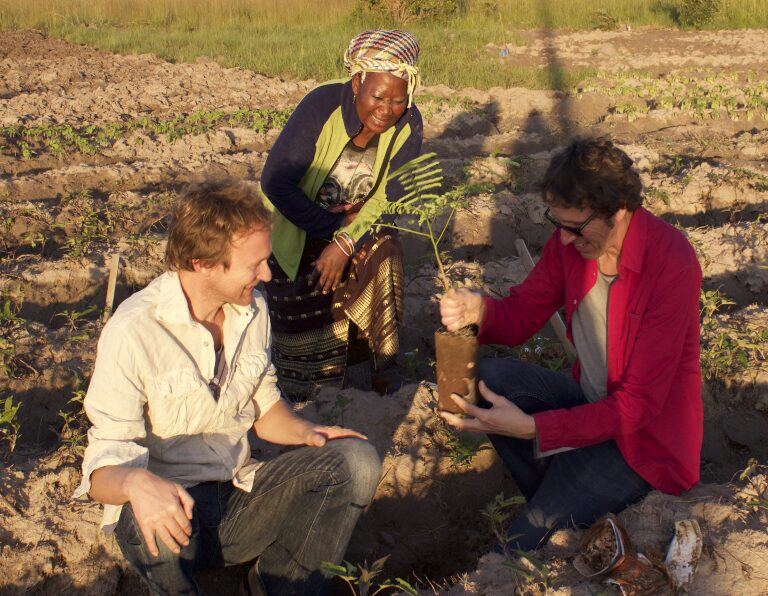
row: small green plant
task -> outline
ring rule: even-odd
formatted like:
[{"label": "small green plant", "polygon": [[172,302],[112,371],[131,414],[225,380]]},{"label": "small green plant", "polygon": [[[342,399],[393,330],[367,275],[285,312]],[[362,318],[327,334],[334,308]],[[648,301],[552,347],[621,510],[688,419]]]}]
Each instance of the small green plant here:
[{"label": "small green plant", "polygon": [[660,201],[666,206],[670,206],[671,200],[668,192],[662,189],[654,187],[649,190],[647,194],[652,198]]},{"label": "small green plant", "polygon": [[328,425],[344,425],[344,412],[346,408],[353,400],[341,393],[336,395],[335,403],[327,413],[323,415],[323,421]]},{"label": "small green plant", "polygon": [[15,342],[15,338],[18,332],[22,329],[24,321],[18,314],[20,306],[7,297],[0,293],[0,299],[3,299],[3,304],[0,310],[0,368],[8,378],[16,377],[20,372],[21,366],[25,364],[16,353]]},{"label": "small green plant", "polygon": [[503,493],[500,493],[495,496],[493,501],[489,502],[481,511],[482,516],[488,521],[492,533],[504,551],[508,554],[508,544],[510,539],[507,535],[507,528],[509,519],[512,514],[511,508],[525,504],[526,500],[523,496],[513,496],[506,499]]},{"label": "small green plant", "polygon": [[64,325],[71,331],[76,331],[78,327],[88,316],[96,311],[98,307],[95,305],[91,305],[80,311],[74,309],[61,311],[53,315],[52,321],[58,318],[60,319],[64,319]]},{"label": "small green plant", "polygon": [[683,27],[701,28],[712,21],[720,9],[721,0],[679,0],[677,9],[678,13],[678,21]]},{"label": "small green plant", "polygon": [[374,584],[375,578],[380,575],[389,556],[388,555],[372,563],[369,568],[366,563],[355,565],[347,561],[343,561],[343,566],[324,561],[321,566],[324,571],[345,581],[354,596],[373,596],[387,590],[394,590],[415,596],[419,593],[409,582],[400,578],[392,580],[386,580],[378,584]]},{"label": "small green plant", "polygon": [[759,464],[757,459],[749,458],[747,467],[739,474],[739,480],[745,483],[749,499],[745,505],[755,510],[759,510],[768,511],[768,466]]},{"label": "small green plant", "polygon": [[700,354],[702,371],[705,378],[711,381],[725,379],[728,375],[745,371],[766,357],[766,346],[768,342],[768,328],[753,332],[736,322],[723,321],[714,316],[725,306],[732,305],[736,303],[724,296],[719,289],[701,292],[701,327]]},{"label": "small green plant", "polygon": [[20,436],[20,423],[17,416],[21,404],[14,404],[12,395],[5,399],[3,405],[3,409],[0,413],[0,438],[8,443],[10,452],[13,452]]},{"label": "small green plant", "polygon": [[[179,114],[163,120],[143,116],[124,122],[109,122],[102,124],[91,124],[77,129],[69,124],[57,125],[39,125],[35,126],[15,125],[0,126],[0,140],[5,142],[0,146],[13,151],[24,159],[30,159],[42,152],[48,151],[57,158],[75,152],[87,155],[96,155],[103,149],[113,146],[119,139],[124,138],[134,131],[138,131],[153,139],[162,138],[172,142],[191,134],[203,134],[223,126],[246,126],[260,132],[284,126],[292,109],[266,109],[238,110],[233,112],[213,111],[202,111],[189,114]],[[134,144],[143,144],[143,139],[136,136]]]},{"label": "small green plant", "polygon": [[535,586],[546,595],[554,588],[554,583],[552,574],[548,566],[530,553],[517,548],[514,552],[516,558],[505,561],[502,565],[513,570],[518,577],[522,578],[525,584]]},{"label": "small green plant", "polygon": [[403,367],[406,371],[409,377],[413,379],[418,378],[418,363],[419,365],[418,356],[419,351],[417,347],[414,350],[403,353]]},{"label": "small green plant", "polygon": [[80,376],[76,372],[74,380],[74,389],[71,397],[67,403],[67,408],[59,410],[58,415],[63,420],[63,426],[59,433],[59,437],[62,443],[68,446],[75,453],[82,456],[85,450],[86,441],[87,419],[83,407],[86,391],[83,387],[83,382]]},{"label": "small green plant", "polygon": [[75,259],[85,256],[100,242],[106,241],[115,229],[112,212],[109,207],[100,205],[91,195],[90,191],[86,189],[69,196],[63,201],[63,205],[71,212],[72,227],[61,224],[54,224],[54,228],[65,229],[68,235],[66,243],[69,256]]},{"label": "small green plant", "polygon": [[490,444],[485,436],[462,431],[457,434],[451,434],[446,442],[452,467],[468,467],[471,463],[472,459],[480,452],[491,448]]},{"label": "small green plant", "polygon": [[402,24],[415,21],[430,22],[437,20],[443,20],[458,14],[462,6],[461,0],[359,0],[355,13],[358,17],[375,16],[383,17],[395,23]]},{"label": "small green plant", "polygon": [[618,28],[619,24],[618,18],[611,14],[605,9],[599,9],[595,11],[595,19],[597,23],[596,28],[601,30],[608,31],[614,30]]},{"label": "small green plant", "polygon": [[495,496],[494,500],[488,503],[481,512],[483,516],[489,523],[492,533],[501,547],[507,560],[502,565],[511,569],[527,584],[543,588],[546,594],[553,588],[553,578],[547,565],[537,559],[531,554],[520,549],[510,549],[510,542],[514,541],[518,536],[508,534],[507,530],[509,518],[513,515],[513,509],[525,504],[526,500],[523,496],[513,496],[505,499],[504,493],[500,493]]}]

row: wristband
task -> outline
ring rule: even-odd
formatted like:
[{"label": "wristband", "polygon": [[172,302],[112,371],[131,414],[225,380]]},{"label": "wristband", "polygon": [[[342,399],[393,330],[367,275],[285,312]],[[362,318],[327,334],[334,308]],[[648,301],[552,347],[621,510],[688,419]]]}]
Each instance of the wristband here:
[{"label": "wristband", "polygon": [[345,250],[344,246],[340,243],[337,236],[334,240],[335,244],[338,246],[345,256],[350,257],[352,253],[348,252]]},{"label": "wristband", "polygon": [[350,253],[352,255],[355,251],[355,244],[352,240],[350,236],[345,232],[342,232],[337,235],[337,237],[342,237],[347,243],[349,247]]}]

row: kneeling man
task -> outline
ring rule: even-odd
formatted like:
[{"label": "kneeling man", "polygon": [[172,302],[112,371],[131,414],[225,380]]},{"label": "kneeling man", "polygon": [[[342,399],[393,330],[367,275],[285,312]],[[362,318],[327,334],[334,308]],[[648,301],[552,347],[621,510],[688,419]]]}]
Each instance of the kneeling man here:
[{"label": "kneeling man", "polygon": [[456,428],[486,433],[527,500],[525,511],[509,526],[509,543],[526,551],[541,546],[553,531],[568,524],[587,526],[607,512],[618,512],[645,496],[652,488],[676,495],[698,483],[703,430],[699,353],[699,301],[702,273],[693,248],[680,231],[644,209],[640,178],[629,156],[606,138],[578,139],[554,156],[542,183],[545,215],[556,228],[534,269],[523,283],[511,288],[507,297],[498,300],[467,289],[451,290],[441,300],[442,321],[451,331],[470,324],[480,325],[479,342],[512,345],[524,343],[561,307],[565,307],[568,334],[578,353],[572,377],[515,359],[488,359],[478,362],[480,408],[454,398],[470,418],[442,414]]},{"label": "kneeling man", "polygon": [[[326,586],[319,567],[323,561],[340,562],[353,528],[363,508],[371,501],[380,474],[380,461],[373,447],[354,431],[314,424],[298,417],[280,395],[270,357],[270,327],[265,301],[254,286],[271,278],[267,260],[271,253],[270,214],[253,188],[244,183],[228,180],[193,184],[182,193],[173,213],[166,254],[169,270],[120,305],[101,335],[94,372],[84,405],[92,424],[83,464],[83,481],[75,496],[87,494],[105,505],[103,525],[113,527],[123,555],[136,567],[154,594],[198,594],[194,571],[257,560],[242,588],[249,594],[322,594]],[[260,439],[283,445],[304,445],[267,462],[252,459],[247,433],[251,427]]]}]

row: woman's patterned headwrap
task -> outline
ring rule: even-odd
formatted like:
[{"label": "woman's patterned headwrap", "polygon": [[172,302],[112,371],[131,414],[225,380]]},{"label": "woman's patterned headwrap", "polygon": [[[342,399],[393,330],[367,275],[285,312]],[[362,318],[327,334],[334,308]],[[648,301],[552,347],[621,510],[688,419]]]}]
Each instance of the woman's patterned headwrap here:
[{"label": "woman's patterned headwrap", "polygon": [[407,81],[408,107],[412,105],[412,95],[419,82],[419,74],[418,69],[415,65],[419,55],[420,47],[413,35],[407,32],[398,30],[370,30],[362,33],[352,39],[344,57],[344,66],[351,77],[360,72],[364,78],[365,73],[370,71],[391,73]]}]

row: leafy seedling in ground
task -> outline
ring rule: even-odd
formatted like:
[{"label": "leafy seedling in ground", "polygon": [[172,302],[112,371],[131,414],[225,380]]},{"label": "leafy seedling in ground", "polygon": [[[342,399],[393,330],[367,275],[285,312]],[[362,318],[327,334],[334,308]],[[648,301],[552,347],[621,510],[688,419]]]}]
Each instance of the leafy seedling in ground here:
[{"label": "leafy seedling in ground", "polygon": [[366,561],[361,565],[355,565],[347,561],[343,561],[343,565],[339,565],[328,562],[322,562],[321,566],[324,571],[345,581],[353,596],[374,596],[387,590],[397,591],[415,596],[419,593],[411,584],[402,578],[388,579],[377,584],[373,582],[382,572],[389,554],[368,566]]},{"label": "leafy seedling in ground", "polygon": [[446,443],[450,460],[453,467],[468,467],[479,452],[492,448],[486,436],[467,432],[460,432],[457,434],[451,434]]},{"label": "leafy seedling in ground", "polygon": [[754,511],[768,511],[768,466],[759,464],[757,459],[750,457],[747,467],[739,474],[739,480],[745,482],[749,500],[745,504]]},{"label": "leafy seedling in ground", "polygon": [[323,415],[323,421],[328,425],[337,425],[344,426],[344,413],[346,408],[352,401],[352,399],[341,393],[336,395],[335,403],[327,413]]},{"label": "leafy seedling in ground", "polygon": [[20,423],[17,414],[22,404],[13,404],[13,396],[8,396],[3,403],[3,408],[0,412],[0,438],[8,444],[10,452],[13,452],[20,436]]},{"label": "leafy seedling in ground", "polygon": [[736,318],[728,319],[719,318],[715,315],[726,306],[732,306],[736,303],[722,294],[719,288],[714,290],[702,290],[700,298],[701,308],[701,325],[700,354],[702,371],[705,379],[712,381],[725,381],[728,376],[746,371],[753,367],[758,368],[761,361],[765,360],[768,341],[768,329],[761,329],[756,332],[750,329]]},{"label": "leafy seedling in ground", "polygon": [[495,496],[494,500],[487,504],[481,512],[484,518],[488,521],[492,533],[502,549],[507,560],[502,565],[513,570],[518,577],[526,584],[537,588],[547,594],[553,586],[553,578],[548,566],[529,553],[520,549],[511,549],[510,545],[518,536],[508,534],[509,520],[526,501],[523,496],[513,496],[505,499],[504,493],[500,493]]},{"label": "leafy seedling in ground", "polygon": [[87,432],[88,422],[83,407],[86,391],[83,387],[83,381],[79,374],[75,373],[74,380],[74,389],[71,398],[68,400],[66,408],[59,410],[58,415],[63,420],[63,425],[60,431],[58,431],[59,438],[63,444],[67,445],[76,455],[81,456],[84,454],[87,438]]},{"label": "leafy seedling in ground", "polygon": [[22,330],[25,320],[18,316],[20,305],[15,303],[9,298],[0,293],[0,299],[4,299],[2,309],[0,309],[0,367],[7,377],[12,378],[16,377],[20,374],[22,366],[28,369],[33,370],[31,366],[19,357],[16,352],[16,338],[18,333]]}]

